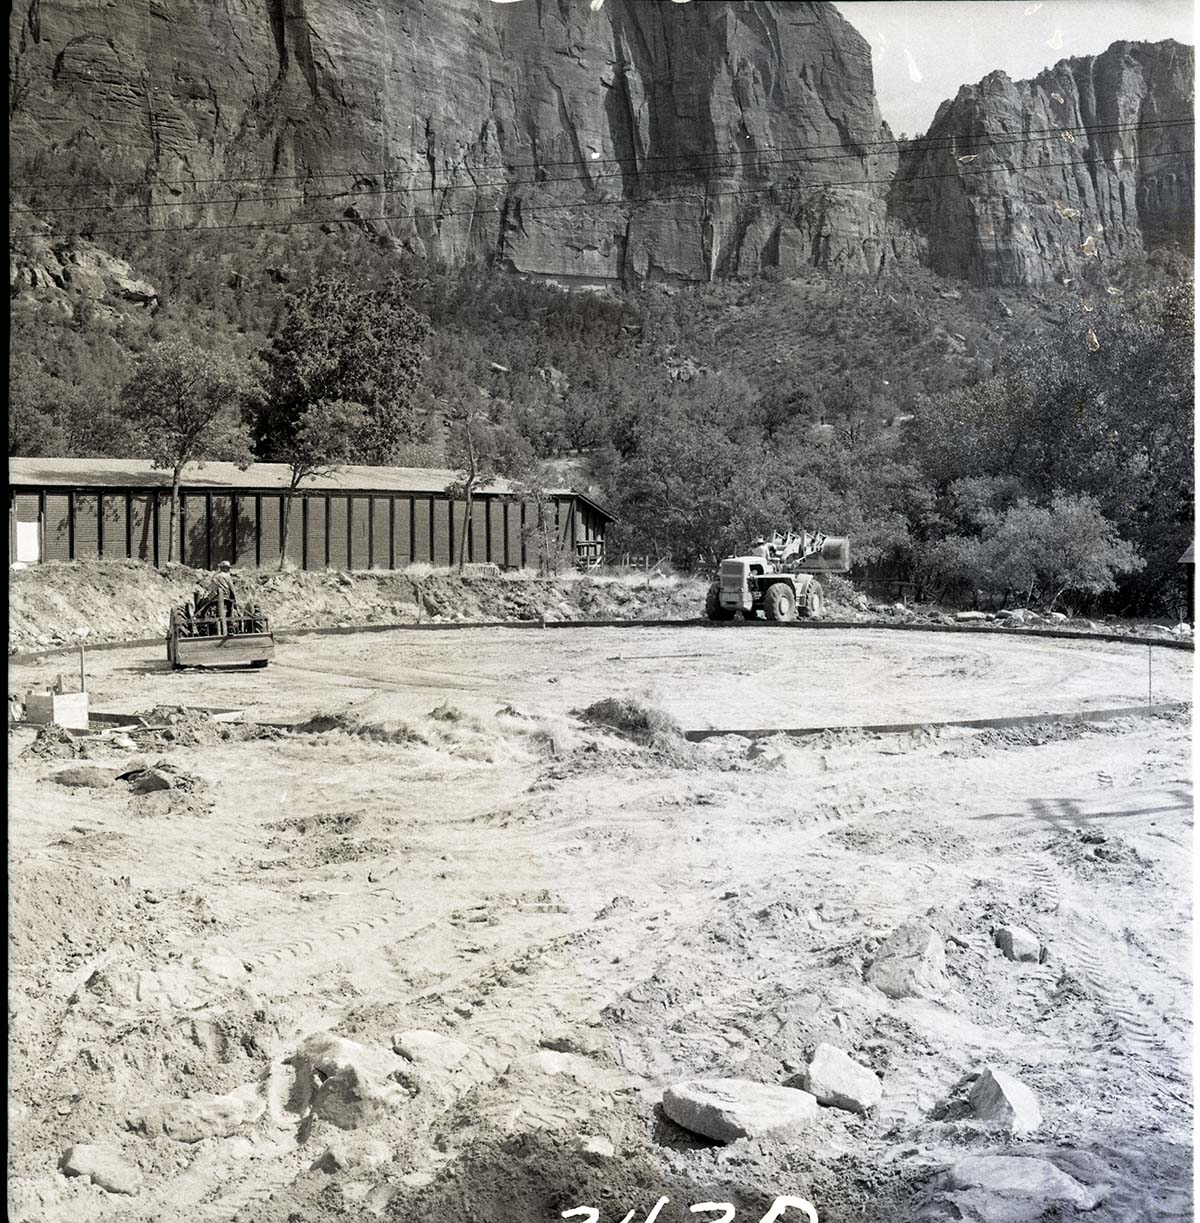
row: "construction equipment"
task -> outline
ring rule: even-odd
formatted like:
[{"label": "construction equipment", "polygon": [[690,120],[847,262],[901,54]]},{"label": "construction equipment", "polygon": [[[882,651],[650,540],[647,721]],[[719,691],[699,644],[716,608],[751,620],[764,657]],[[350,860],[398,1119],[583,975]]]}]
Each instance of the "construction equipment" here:
[{"label": "construction equipment", "polygon": [[761,611],[768,620],[789,621],[800,615],[813,619],[820,618],[824,605],[824,592],[814,573],[847,573],[850,567],[849,539],[789,531],[785,536],[775,531],[769,540],[760,537],[747,555],[725,558],[720,564],[717,577],[707,592],[705,611],[708,619],[718,621],[731,619],[740,611],[745,619],[756,618]]},{"label": "construction equipment", "polygon": [[168,660],[173,668],[194,666],[215,667],[243,665],[255,668],[265,667],[274,655],[274,640],[269,618],[256,602],[225,598],[196,591],[188,600],[172,609],[166,642]]}]

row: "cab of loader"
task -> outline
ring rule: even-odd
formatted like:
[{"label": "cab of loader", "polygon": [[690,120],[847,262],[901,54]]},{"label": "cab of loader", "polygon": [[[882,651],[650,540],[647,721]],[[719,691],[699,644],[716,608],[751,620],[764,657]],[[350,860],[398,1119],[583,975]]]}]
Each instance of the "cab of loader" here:
[{"label": "cab of loader", "polygon": [[805,532],[780,534],[777,530],[769,539],[761,537],[754,542],[747,554],[726,558],[720,562],[717,577],[707,592],[705,608],[707,618],[714,621],[731,620],[739,611],[744,619],[755,619],[761,614],[770,620],[789,621],[801,616],[812,619],[820,618],[824,609],[824,592],[814,574],[849,571],[849,539]]}]

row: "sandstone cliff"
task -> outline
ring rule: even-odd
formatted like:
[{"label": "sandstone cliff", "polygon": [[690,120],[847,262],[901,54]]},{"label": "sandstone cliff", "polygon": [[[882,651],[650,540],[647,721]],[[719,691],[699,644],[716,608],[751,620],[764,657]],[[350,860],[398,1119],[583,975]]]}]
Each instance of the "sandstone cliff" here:
[{"label": "sandstone cliff", "polygon": [[[108,202],[150,206],[117,214],[104,225],[268,222],[283,216],[388,218],[387,231],[412,250],[454,258],[493,256],[514,269],[569,278],[679,278],[692,280],[810,262],[874,269],[882,248],[886,205],[876,182],[894,172],[894,158],[876,159],[871,143],[887,137],[876,106],[868,44],[827,4],[778,2],[675,4],[611,0],[597,13],[581,0],[534,0],[502,5],[480,0],[129,0],[119,5],[81,5],[70,0],[25,0],[11,17],[12,143],[24,178],[60,178],[62,166],[87,179],[129,180],[130,186],[101,195]],[[845,185],[815,193],[803,185],[830,178]],[[802,159],[796,149],[817,145],[819,160]]]},{"label": "sandstone cliff", "polygon": [[[907,152],[900,174],[876,103],[868,45],[828,3],[717,0],[678,6],[661,0],[609,0],[597,13],[581,0],[133,0],[104,5],[68,0],[19,0],[10,16],[11,142],[16,198],[43,209],[86,201],[108,206],[94,215],[53,214],[95,231],[189,225],[358,224],[387,242],[454,261],[475,257],[566,282],[698,280],[813,264],[873,273],[885,259],[924,259],[939,271],[990,284],[1038,283],[1084,260],[1191,235],[1192,173],[1186,159],[1145,156],[1191,142],[1191,131],[1148,124],[1192,111],[1192,52],[1175,44],[1117,44],[1101,57],[1061,63],[1030,83],[995,74],[942,107],[924,151]],[[985,137],[1097,122],[1125,129],[1102,136],[997,146],[973,170],[997,159],[996,173],[957,175],[958,157]]]},{"label": "sandstone cliff", "polygon": [[[926,137],[902,157],[900,173],[890,192],[890,212],[897,224],[920,234],[923,256],[936,271],[986,285],[1036,283],[1069,277],[1086,263],[1138,252],[1168,241],[1191,249],[1193,226],[1193,160],[1194,50],[1169,41],[1157,44],[1117,42],[1100,56],[1063,60],[1033,80],[1015,82],[997,71],[942,105]],[[1058,134],[1030,139],[1051,128]]]}]

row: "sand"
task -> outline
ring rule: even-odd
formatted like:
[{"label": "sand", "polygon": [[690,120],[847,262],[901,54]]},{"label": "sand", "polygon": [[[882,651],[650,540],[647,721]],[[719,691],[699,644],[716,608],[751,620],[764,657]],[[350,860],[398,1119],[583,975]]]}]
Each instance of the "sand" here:
[{"label": "sand", "polygon": [[[476,631],[309,639],[286,644],[266,672],[168,674],[155,651],[92,654],[89,681],[96,707],[148,710],[157,705],[237,705],[264,719],[323,719],[324,732],[207,739],[106,753],[112,768],[164,758],[194,781],[184,788],[134,795],[124,785],[71,789],[48,782],[63,761],[18,754],[31,732],[10,737],[10,1215],[12,1219],[551,1220],[584,1203],[608,1223],[669,1197],[660,1223],[692,1217],[686,1204],[727,1200],[756,1221],[778,1194],[807,1196],[826,1220],[926,1218],[929,1177],[966,1154],[1002,1150],[1098,1160],[1110,1186],[1092,1220],[1191,1217],[1190,720],[1177,715],[1094,725],[868,736],[846,729],[807,740],[633,741],[570,713],[609,696],[648,702],[686,729],[918,720],[1143,703],[1145,648],[863,631],[809,633],[748,625],[739,630]],[[664,1087],[686,1078],[738,1077],[786,1085],[821,1041],[841,1048],[882,1076],[882,1104],[868,1117],[825,1107],[804,1133],[718,1146],[679,1131],[658,1108]],[[890,999],[865,982],[866,966],[891,929],[918,918],[944,939],[949,988],[939,997]],[[327,1030],[363,1046],[352,1069],[362,1128],[338,1129],[333,1107],[303,1093],[295,1054],[307,1037]],[[972,1076],[987,1064],[1017,1076],[1038,1094],[1044,1124],[1020,1140],[976,1126],[965,1103]],[[143,1177],[135,1196],[117,1195],[56,1170],[73,1143],[111,1147]],[[447,1068],[393,1054],[394,1035],[417,1030],[454,1038],[470,1052]],[[1045,963],[1011,963],[993,944],[999,924],[1025,925],[1047,946]],[[1157,699],[1188,696],[1192,656],[1159,650],[1154,659]],[[209,1136],[182,1142],[153,1120],[183,1097],[208,1120]],[[12,669],[15,688],[43,679],[52,664]]]}]

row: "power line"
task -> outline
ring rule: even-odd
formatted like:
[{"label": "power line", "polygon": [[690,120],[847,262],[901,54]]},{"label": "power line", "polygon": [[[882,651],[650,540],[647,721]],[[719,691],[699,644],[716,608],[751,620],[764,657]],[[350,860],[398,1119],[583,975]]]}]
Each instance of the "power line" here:
[{"label": "power line", "polygon": [[[45,208],[11,204],[10,211],[40,215],[83,213],[97,211],[136,211],[153,208],[196,208],[232,204],[262,204],[309,203],[319,200],[339,199],[351,195],[356,199],[406,193],[426,188],[405,188],[366,190],[349,189],[333,192],[272,196],[239,196],[115,204],[67,205]],[[581,174],[535,179],[480,183],[473,181],[448,184],[436,189],[431,183],[429,190],[445,192],[456,190],[512,190],[519,187],[564,182],[591,184],[602,179],[625,178],[625,170],[599,174]],[[774,159],[758,163],[761,168],[788,165],[813,165],[859,158],[858,154],[846,152],[829,157]],[[1015,136],[1004,138],[988,138],[986,148],[1037,143],[1045,137]],[[670,170],[649,170],[650,174],[682,174],[701,169],[716,171],[721,167],[682,164]],[[1108,134],[1141,129],[1144,125],[1126,124],[1091,128],[1088,134]],[[936,147],[936,151],[976,147],[956,141]],[[1194,120],[1161,123],[1161,127],[1194,126]],[[735,158],[745,155],[737,151],[720,155]]]},{"label": "power line", "polygon": [[[361,169],[348,168],[282,176],[271,172],[212,178],[157,180],[159,186],[189,186],[246,182],[285,181],[350,177],[365,178],[397,173],[435,175],[436,171],[414,168],[380,167]],[[1098,126],[1078,125],[1038,129],[1019,138],[1031,141],[1071,133],[1102,134],[1108,131],[1143,130],[1194,125],[1194,118],[1187,117],[1124,125]],[[643,163],[684,159],[678,154],[639,155],[630,154],[622,157],[600,158],[584,163],[578,158],[564,160],[507,164],[507,170],[538,169],[561,166],[620,164],[626,162]],[[844,141],[835,144],[795,145],[761,145],[746,149],[718,150],[690,156],[705,158],[741,156],[765,152],[816,152],[845,148]],[[970,139],[956,143],[953,137],[946,136],[903,142],[898,139],[856,142],[859,150],[890,146],[898,149],[902,143],[918,147],[920,151],[933,150],[943,147],[974,147]],[[10,190],[73,187],[85,180],[34,180],[10,183]],[[145,178],[101,184],[106,189],[147,186]],[[847,153],[846,156],[865,156],[870,154]],[[992,141],[991,136],[978,139]]]},{"label": "power line", "polygon": [[[81,229],[82,236],[90,237],[174,233],[194,234],[199,232],[241,230],[277,230],[331,223],[345,223],[356,220],[376,222],[410,220],[428,217],[430,213],[401,213],[366,217],[326,216],[283,221],[226,223],[194,226],[159,226],[107,230]],[[776,184],[756,187],[707,192],[703,195],[649,196],[642,200],[614,199],[569,202],[524,208],[518,202],[514,211],[522,218],[529,214],[552,211],[560,212],[592,207],[629,207],[644,203],[705,201],[712,198],[756,194],[776,190]],[[796,185],[779,189],[789,192],[824,190],[839,187],[851,187],[956,178],[978,174],[1015,173],[1019,171],[1000,166],[975,168],[966,167],[947,173],[873,179],[869,178]],[[452,210],[436,213],[436,221],[458,216],[493,216],[501,209],[497,206],[483,209]],[[1192,149],[1177,149],[1130,156],[1127,161],[1144,161],[1159,157],[1193,156]],[[1043,163],[1034,168],[1038,170],[1087,165],[1086,161],[1075,159],[1066,161]],[[34,230],[10,235],[15,238],[42,236]]]}]

